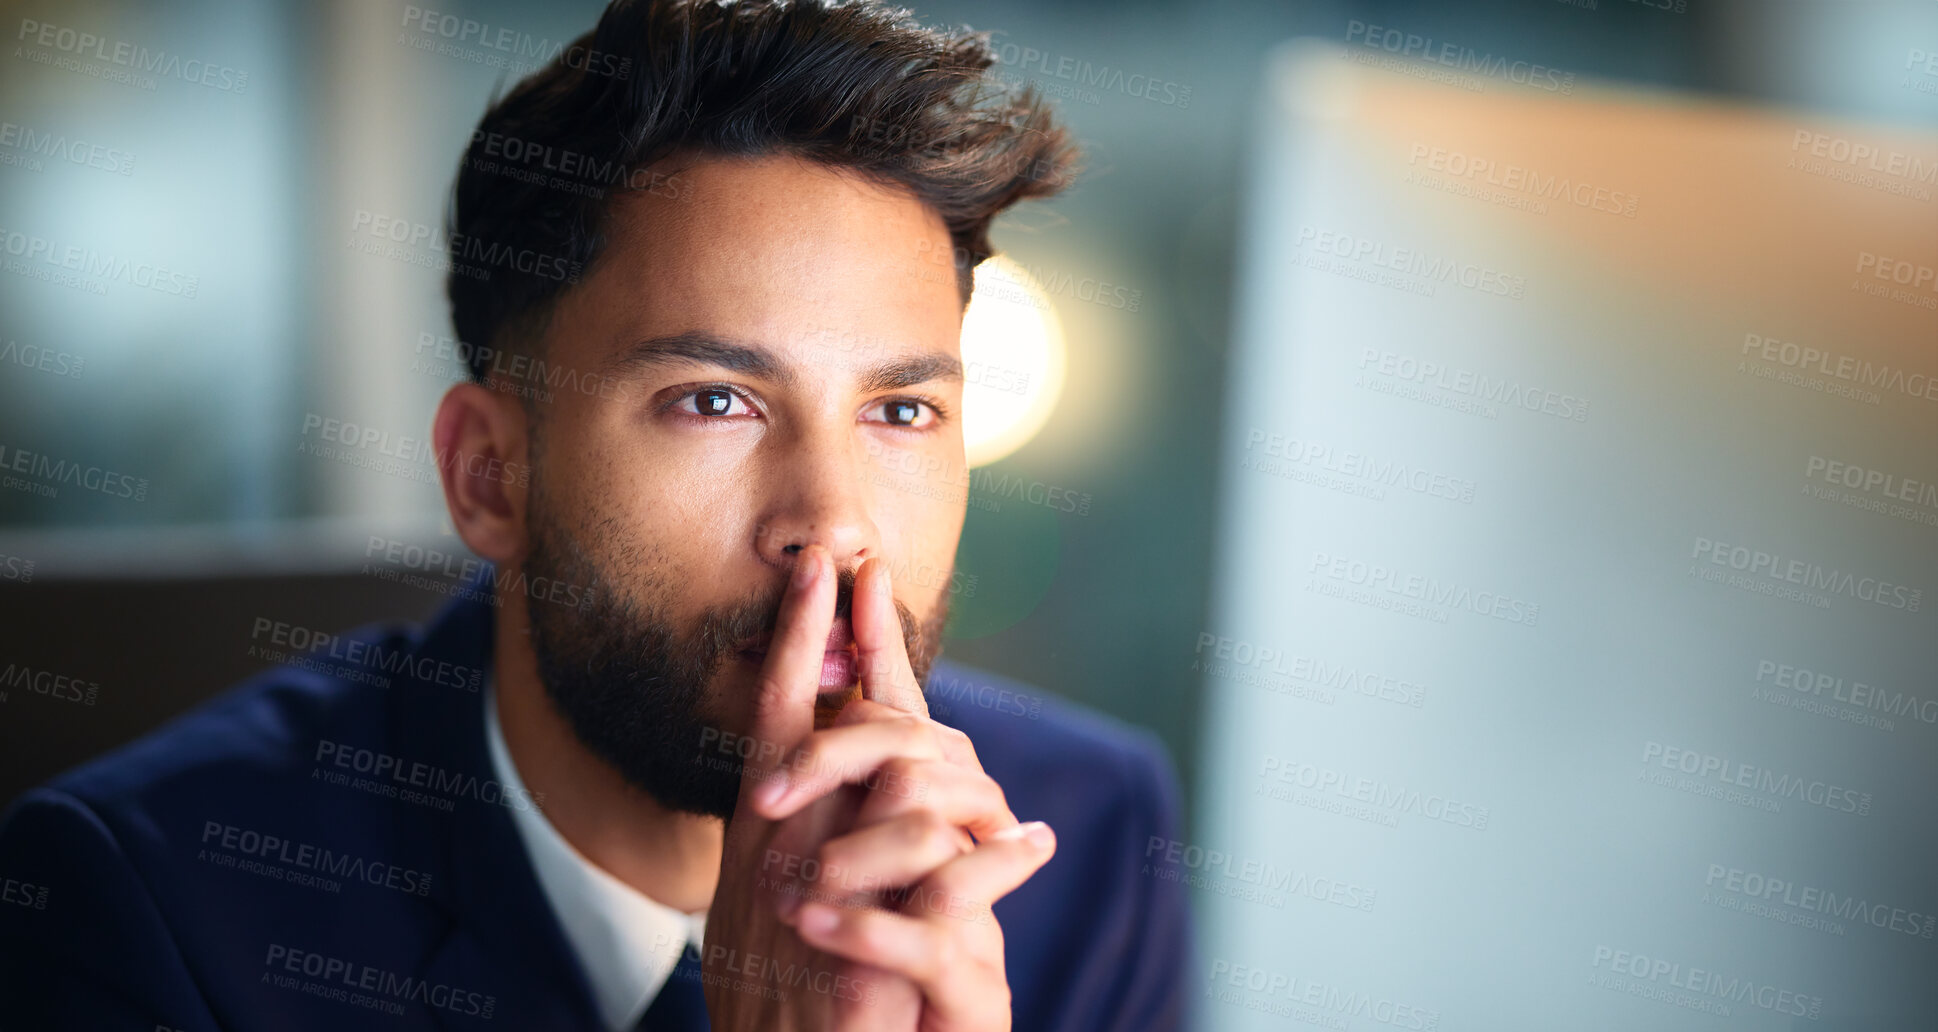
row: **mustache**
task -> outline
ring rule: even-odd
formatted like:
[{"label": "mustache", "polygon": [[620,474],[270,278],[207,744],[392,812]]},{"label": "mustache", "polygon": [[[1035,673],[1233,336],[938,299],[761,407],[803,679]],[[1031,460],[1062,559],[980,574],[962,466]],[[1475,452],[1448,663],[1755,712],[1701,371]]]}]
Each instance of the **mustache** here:
[{"label": "mustache", "polygon": [[[743,601],[709,609],[700,618],[696,639],[712,660],[731,653],[767,648],[776,633],[786,587],[782,584]],[[835,619],[850,619],[857,572],[852,569],[837,570],[837,594],[834,612]],[[912,611],[898,599],[893,601],[908,653],[914,657],[921,643],[922,627]]]}]

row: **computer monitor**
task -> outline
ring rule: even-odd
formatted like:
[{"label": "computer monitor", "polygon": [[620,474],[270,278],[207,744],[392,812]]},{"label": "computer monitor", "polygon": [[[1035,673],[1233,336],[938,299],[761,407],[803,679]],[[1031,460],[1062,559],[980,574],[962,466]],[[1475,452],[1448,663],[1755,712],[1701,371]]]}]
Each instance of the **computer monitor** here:
[{"label": "computer monitor", "polygon": [[1275,54],[1256,119],[1225,430],[1214,600],[1195,655],[1210,708],[1195,841],[1165,845],[1168,876],[1192,879],[1204,918],[1199,1026],[1220,1029],[1507,1029],[1938,1028],[1938,361],[1938,138],[1931,133],[1521,73],[1511,60],[1401,60],[1377,49],[1299,42]]}]

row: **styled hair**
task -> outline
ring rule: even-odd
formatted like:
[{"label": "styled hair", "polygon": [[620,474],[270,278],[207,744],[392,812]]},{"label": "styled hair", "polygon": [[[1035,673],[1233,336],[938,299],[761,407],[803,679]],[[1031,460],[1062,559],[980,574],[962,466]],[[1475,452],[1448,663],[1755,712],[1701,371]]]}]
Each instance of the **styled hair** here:
[{"label": "styled hair", "polygon": [[976,265],[991,253],[987,234],[995,216],[1018,201],[1056,194],[1076,173],[1076,149],[1034,89],[1016,90],[986,72],[995,61],[986,33],[924,28],[907,11],[864,0],[614,0],[591,30],[491,106],[474,132],[459,169],[447,222],[452,264],[446,281],[454,326],[474,380],[485,381],[491,353],[528,351],[557,300],[600,256],[607,214],[615,191],[644,191],[679,197],[682,184],[654,168],[668,157],[789,154],[902,187],[940,216],[952,239],[959,290],[966,305]]}]

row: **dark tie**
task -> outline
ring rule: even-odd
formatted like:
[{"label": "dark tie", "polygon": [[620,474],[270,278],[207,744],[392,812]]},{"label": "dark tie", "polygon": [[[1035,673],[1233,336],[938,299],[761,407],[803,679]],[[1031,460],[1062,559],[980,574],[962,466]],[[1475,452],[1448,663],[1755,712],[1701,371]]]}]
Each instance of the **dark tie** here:
[{"label": "dark tie", "polygon": [[709,1024],[702,991],[700,956],[694,944],[688,943],[678,963],[645,1012],[636,1028],[638,1032],[707,1032]]}]

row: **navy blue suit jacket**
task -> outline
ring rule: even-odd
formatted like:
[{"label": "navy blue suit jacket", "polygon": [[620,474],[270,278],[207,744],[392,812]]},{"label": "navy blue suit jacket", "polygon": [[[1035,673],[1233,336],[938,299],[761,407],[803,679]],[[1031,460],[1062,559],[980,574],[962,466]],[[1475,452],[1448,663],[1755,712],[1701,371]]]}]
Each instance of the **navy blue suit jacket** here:
[{"label": "navy blue suit jacket", "polygon": [[[337,639],[291,665],[273,668],[140,740],[23,795],[0,820],[0,1028],[40,1030],[597,1029],[588,982],[539,888],[507,808],[531,804],[501,792],[488,759],[480,688],[491,651],[492,611],[487,594],[454,602],[425,629],[373,628]],[[1045,819],[1058,831],[1059,853],[1023,887],[998,903],[1017,1030],[1171,1030],[1183,1025],[1193,938],[1183,886],[1145,866],[1154,844],[1178,836],[1177,786],[1155,738],[996,677],[938,662],[928,685],[934,718],[964,730],[1021,819]]]}]

